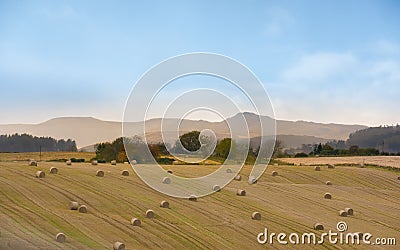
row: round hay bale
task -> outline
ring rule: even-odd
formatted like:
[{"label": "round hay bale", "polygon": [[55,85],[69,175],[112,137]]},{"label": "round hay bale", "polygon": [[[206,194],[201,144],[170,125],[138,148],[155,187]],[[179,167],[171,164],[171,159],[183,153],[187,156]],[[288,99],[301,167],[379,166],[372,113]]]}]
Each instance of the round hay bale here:
[{"label": "round hay bale", "polygon": [[222,189],[221,188],[219,185],[214,185],[212,189],[213,191],[218,192]]},{"label": "round hay bale", "polygon": [[72,165],[72,163],[69,159],[67,162],[66,160],[66,165]]},{"label": "round hay bale", "polygon": [[51,167],[50,169],[50,173],[53,174],[57,174],[58,173],[58,169],[55,167]]},{"label": "round hay bale", "polygon": [[122,173],[123,176],[129,176],[130,174],[128,170],[123,170]]},{"label": "round hay bale", "polygon": [[272,164],[275,166],[279,166],[279,164],[277,163]]},{"label": "round hay bale", "polygon": [[400,176],[399,175],[397,179],[400,180]]},{"label": "round hay bale", "polygon": [[352,216],[354,212],[352,208],[345,208],[345,212],[348,213],[346,214]]},{"label": "round hay bale", "polygon": [[172,174],[173,174],[173,171],[171,170],[167,170],[167,173]]},{"label": "round hay bale", "polygon": [[30,160],[28,164],[30,166],[37,166],[37,162],[33,160]]},{"label": "round hay bale", "polygon": [[339,213],[340,216],[343,217],[347,217],[347,212],[344,210],[340,210]]},{"label": "round hay bale", "polygon": [[332,195],[329,193],[325,193],[324,196],[325,199],[332,199]]},{"label": "round hay bale", "polygon": [[234,180],[239,181],[241,181],[242,178],[241,175],[236,175],[238,176],[235,176]]},{"label": "round hay bale", "polygon": [[317,166],[313,169],[316,171],[320,171],[322,169],[318,166]]},{"label": "round hay bale", "polygon": [[154,218],[155,214],[153,210],[150,209],[146,211],[146,218]]},{"label": "round hay bale", "polygon": [[258,212],[253,212],[252,215],[252,219],[255,220],[261,220],[261,214]]},{"label": "round hay bale", "polygon": [[336,167],[332,164],[328,164],[328,169],[334,169]]},{"label": "round hay bale", "polygon": [[60,243],[62,243],[66,241],[66,235],[63,233],[58,233],[56,236],[56,241]]},{"label": "round hay bale", "polygon": [[113,250],[125,250],[125,244],[120,242],[115,242],[113,245]]},{"label": "round hay bale", "polygon": [[37,171],[36,174],[36,178],[44,178],[45,177],[45,173],[42,171]]},{"label": "round hay bale", "polygon": [[189,200],[192,201],[196,202],[197,201],[197,197],[194,195],[190,195]]},{"label": "round hay bale", "polygon": [[131,221],[131,224],[134,226],[141,226],[141,220],[137,218],[133,218]]},{"label": "round hay bale", "polygon": [[240,196],[245,196],[246,195],[246,191],[244,190],[238,189],[237,191],[237,195]]},{"label": "round hay bale", "polygon": [[102,170],[98,170],[96,173],[96,176],[99,177],[104,177],[104,172]]},{"label": "round hay bale", "polygon": [[161,201],[160,206],[160,207],[165,208],[169,208],[169,202],[167,201],[163,201],[165,200]]},{"label": "round hay bale", "polygon": [[163,184],[170,184],[171,183],[171,179],[168,177],[164,177],[162,181]]},{"label": "round hay bale", "polygon": [[136,160],[132,160],[130,161],[132,165],[136,165],[137,163],[137,161]]},{"label": "round hay bale", "polygon": [[228,168],[226,169],[226,173],[232,173],[232,169]]},{"label": "round hay bale", "polygon": [[278,172],[277,171],[273,171],[272,174],[272,176],[278,176]]},{"label": "round hay bale", "polygon": [[85,205],[81,205],[80,207],[79,205],[78,211],[81,213],[87,213],[87,207]]},{"label": "round hay bale", "polygon": [[324,230],[324,226],[320,223],[315,223],[314,225],[314,229],[317,230]]},{"label": "round hay bale", "polygon": [[96,160],[94,160],[90,163],[93,165],[98,165],[98,161]]},{"label": "round hay bale", "polygon": [[256,184],[258,181],[255,177],[251,176],[250,178],[249,176],[249,183],[252,184]]},{"label": "round hay bale", "polygon": [[326,181],[326,185],[332,185],[332,182],[330,181]]},{"label": "round hay bale", "polygon": [[362,163],[358,166],[360,166],[360,168],[365,168],[365,167],[364,163]]},{"label": "round hay bale", "polygon": [[79,206],[79,203],[75,201],[71,201],[70,204],[70,210],[77,210]]},{"label": "round hay bale", "polygon": [[116,165],[117,164],[116,160],[112,160],[111,163],[111,165]]}]

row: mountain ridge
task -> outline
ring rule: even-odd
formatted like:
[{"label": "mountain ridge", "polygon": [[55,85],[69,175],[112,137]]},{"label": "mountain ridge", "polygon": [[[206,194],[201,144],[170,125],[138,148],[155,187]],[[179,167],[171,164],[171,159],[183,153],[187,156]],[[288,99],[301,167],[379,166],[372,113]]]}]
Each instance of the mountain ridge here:
[{"label": "mountain ridge", "polygon": [[[122,136],[122,123],[117,121],[106,121],[92,117],[57,117],[37,124],[6,124],[0,125],[0,134],[26,133],[38,136],[49,136],[59,139],[72,139],[76,141],[79,148],[105,141],[111,141],[118,137]],[[350,125],[331,123],[322,123],[302,121],[296,121],[276,120],[277,135],[289,135],[298,136],[315,137],[317,142],[335,139],[340,139],[344,140],[348,138],[349,134],[361,129],[367,128],[367,126],[354,124]],[[225,136],[229,133],[227,121],[234,122],[239,116],[243,115],[249,125],[251,138],[259,135],[260,133],[255,122],[258,115],[246,112],[247,113],[239,113],[223,121],[217,122],[213,122],[202,120],[182,120],[180,130],[182,132],[194,130],[194,129],[201,130],[206,128],[211,129],[217,134],[221,136]],[[156,141],[160,139],[161,118],[153,118],[146,121],[146,131],[151,137],[150,141]],[[128,122],[134,131],[139,131],[142,122]],[[164,119],[163,123],[175,125],[179,119],[172,118]],[[260,119],[265,119],[265,121],[272,121],[272,118],[265,116],[260,116]],[[295,143],[291,142],[291,146],[301,143]]]}]

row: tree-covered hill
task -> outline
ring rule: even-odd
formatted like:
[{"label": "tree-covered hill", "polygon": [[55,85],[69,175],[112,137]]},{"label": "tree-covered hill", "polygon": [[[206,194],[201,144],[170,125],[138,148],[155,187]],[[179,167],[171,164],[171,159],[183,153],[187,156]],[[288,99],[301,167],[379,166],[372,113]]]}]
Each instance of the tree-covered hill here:
[{"label": "tree-covered hill", "polygon": [[0,135],[0,152],[39,152],[40,150],[48,152],[59,151],[77,151],[76,141],[70,139],[66,140],[63,139],[59,140],[49,137],[38,137],[27,134],[14,134],[12,135]]},{"label": "tree-covered hill", "polygon": [[382,152],[396,153],[400,152],[400,127],[398,124],[397,126],[373,127],[357,131],[351,134],[350,135],[347,141],[347,145],[357,145],[361,148],[375,148]]}]

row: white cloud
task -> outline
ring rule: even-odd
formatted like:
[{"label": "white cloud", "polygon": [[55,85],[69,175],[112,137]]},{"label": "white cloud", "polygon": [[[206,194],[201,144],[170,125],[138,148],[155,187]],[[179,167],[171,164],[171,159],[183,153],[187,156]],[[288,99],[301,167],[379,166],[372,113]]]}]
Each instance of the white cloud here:
[{"label": "white cloud", "polygon": [[347,73],[353,69],[357,65],[357,61],[355,57],[350,53],[333,53],[321,52],[319,53],[309,54],[305,55],[301,58],[293,65],[289,68],[283,71],[282,77],[285,82],[311,83],[315,82],[319,82],[334,77],[340,76]]},{"label": "white cloud", "polygon": [[267,22],[265,28],[266,33],[271,35],[271,34],[275,35],[283,32],[285,28],[289,27],[290,26],[294,23],[294,17],[286,10],[281,8],[275,7],[274,8],[268,9],[267,14],[266,12]]},{"label": "white cloud", "polygon": [[391,41],[385,40],[380,40],[375,44],[373,49],[377,52],[384,55],[394,56],[395,55],[399,55],[400,53],[400,44]]}]

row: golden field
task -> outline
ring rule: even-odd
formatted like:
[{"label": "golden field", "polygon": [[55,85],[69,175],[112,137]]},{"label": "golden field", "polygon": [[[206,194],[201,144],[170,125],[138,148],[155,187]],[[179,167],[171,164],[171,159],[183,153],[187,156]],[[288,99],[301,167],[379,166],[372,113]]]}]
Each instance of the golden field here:
[{"label": "golden field", "polygon": [[[321,165],[321,171],[315,171],[313,166],[269,166],[257,184],[251,185],[246,181],[252,167],[246,165],[240,173],[244,178],[240,181],[233,181],[220,192],[201,198],[197,202],[169,197],[151,189],[138,178],[128,164],[100,164],[94,167],[88,163],[81,163],[68,166],[64,163],[40,162],[37,167],[31,167],[25,162],[1,161],[0,165],[0,249],[111,249],[115,241],[125,242],[126,249],[264,249],[268,248],[283,249],[354,249],[356,246],[333,245],[326,242],[322,245],[273,245],[259,245],[256,236],[267,227],[270,232],[301,233],[313,232],[318,235],[331,229],[336,231],[336,224],[340,221],[345,221],[349,227],[348,232],[368,232],[377,237],[396,237],[400,242],[400,186],[399,173],[376,168],[360,168],[353,166],[337,166],[334,170]],[[219,166],[178,166],[167,166],[177,175],[191,177],[205,175]],[[69,209],[69,203],[72,199],[88,207],[87,215]],[[354,208],[354,216],[340,217],[338,211],[347,207]],[[59,232],[65,233],[68,240],[64,243],[57,243],[54,236]],[[142,227],[133,227],[129,221],[134,217],[141,218]],[[144,218],[146,209],[154,209],[155,219]],[[262,217],[260,221],[250,219],[253,211],[261,212]],[[318,222],[325,226],[324,231],[315,231],[312,226]],[[171,204],[169,209],[159,207],[161,200],[167,200]],[[46,177],[41,179],[34,177],[37,170],[46,172]],[[246,189],[247,196],[236,196],[237,189]],[[100,169],[104,171],[105,177],[96,177],[95,172]],[[58,167],[58,174],[49,174],[50,167]],[[325,192],[331,193],[333,197],[329,200],[323,198]],[[122,176],[121,172],[125,169],[129,170],[131,176]],[[375,248],[396,249],[395,245]],[[270,174],[275,170],[280,174],[274,177]],[[334,185],[328,186],[325,183],[328,179]],[[360,245],[364,250],[368,246]]]}]

